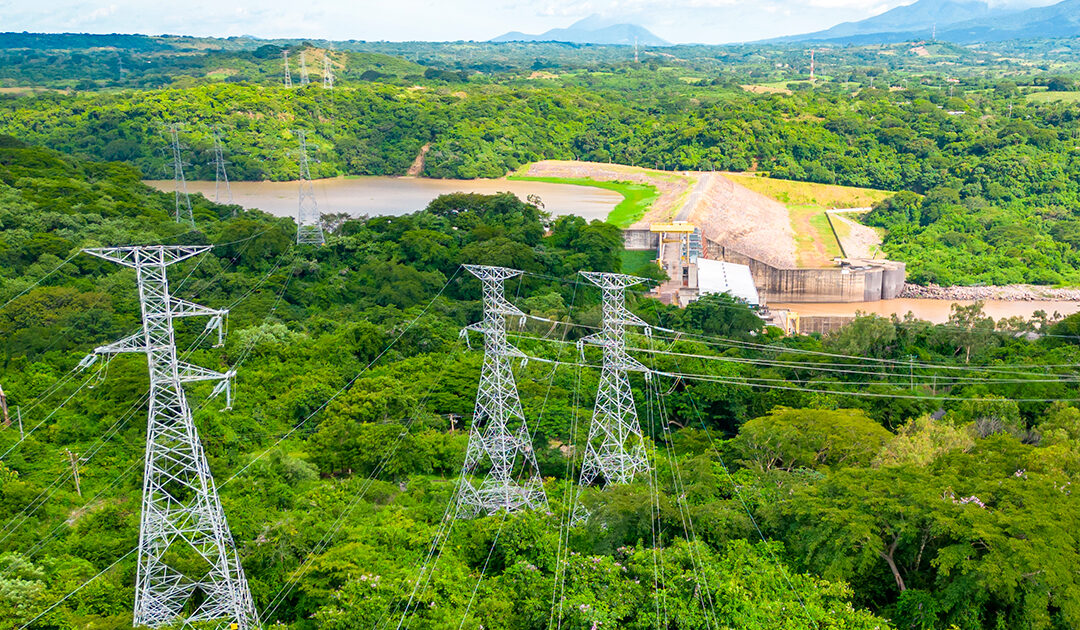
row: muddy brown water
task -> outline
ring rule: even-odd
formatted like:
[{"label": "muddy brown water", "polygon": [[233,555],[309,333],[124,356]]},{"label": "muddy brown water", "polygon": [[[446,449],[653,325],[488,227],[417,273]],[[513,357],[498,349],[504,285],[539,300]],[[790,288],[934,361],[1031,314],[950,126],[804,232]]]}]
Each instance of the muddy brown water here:
[{"label": "muddy brown water", "polygon": [[[936,323],[947,323],[951,310],[952,304],[970,305],[974,301],[966,300],[949,300],[904,298],[871,302],[842,303],[770,303],[769,307],[775,309],[787,309],[795,312],[802,316],[854,316],[856,312],[877,314],[887,316],[895,314],[901,317],[911,311],[917,318]],[[1063,316],[1069,315],[1080,311],[1080,301],[1055,300],[1051,301],[1024,301],[984,300],[984,313],[996,320],[1016,316],[1030,319],[1035,312],[1041,310],[1052,316],[1055,312]]]},{"label": "muddy brown water", "polygon": [[[604,219],[623,198],[618,192],[587,186],[497,179],[457,180],[389,177],[358,177],[314,180],[313,187],[320,210],[325,213],[347,213],[353,216],[397,216],[421,210],[441,194],[460,192],[492,194],[498,192],[511,192],[523,200],[532,193],[540,197],[547,211],[555,215],[576,215],[589,219]],[[298,205],[298,182],[232,182],[231,187],[233,203],[249,209],[256,208],[277,216],[295,216]],[[186,183],[189,193],[201,193],[212,200],[216,184],[211,181],[193,181]],[[147,184],[166,192],[174,191],[173,180],[147,180]]]}]

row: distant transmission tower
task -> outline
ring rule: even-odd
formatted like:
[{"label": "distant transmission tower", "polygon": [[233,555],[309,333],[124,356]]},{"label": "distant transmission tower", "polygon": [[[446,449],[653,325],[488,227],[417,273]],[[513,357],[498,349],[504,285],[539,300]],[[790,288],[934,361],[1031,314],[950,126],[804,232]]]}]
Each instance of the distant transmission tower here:
[{"label": "distant transmission tower", "polygon": [[309,77],[305,57],[305,51],[301,50],[300,55],[300,82],[301,86],[309,85]]},{"label": "distant transmission tower", "polygon": [[194,228],[194,222],[190,198],[187,190],[181,155],[181,148],[178,137],[179,126],[175,124],[169,126],[174,172],[174,183],[175,219],[177,223],[187,221]]},{"label": "distant transmission tower", "polygon": [[323,56],[323,88],[326,89],[333,90],[334,84],[334,78],[331,61],[328,52]]},{"label": "distant transmission tower", "polygon": [[[223,149],[220,137],[216,132],[212,134],[214,146],[215,180],[215,203],[222,203],[231,204],[233,199],[226,169],[226,162],[223,156]],[[224,189],[224,200],[222,196],[222,189]]]},{"label": "distant transmission tower", "polygon": [[7,399],[1,384],[0,387],[0,416],[2,416],[3,427],[10,427],[10,417],[8,411]]},{"label": "distant transmission tower", "polygon": [[258,627],[258,618],[193,420],[182,383],[198,381],[219,381],[211,396],[224,392],[230,405],[232,371],[222,373],[181,362],[177,356],[173,321],[177,317],[210,316],[207,330],[218,329],[219,343],[222,337],[222,323],[227,311],[212,309],[170,296],[166,267],[211,249],[204,246],[136,246],[85,250],[88,254],[135,269],[142,311],[142,331],[96,350],[94,356],[136,351],[147,355],[150,379],[150,395],[134,615],[134,625],[155,628],[171,625],[252,630]]},{"label": "distant transmission tower", "polygon": [[284,84],[286,88],[292,88],[292,83],[290,67],[289,62],[289,55],[288,50],[283,50],[284,72]]},{"label": "distant transmission tower", "polygon": [[321,222],[321,218],[314,192],[308,162],[308,157],[306,143],[306,134],[304,130],[298,130],[300,178],[299,203],[297,221],[297,244],[325,245],[325,238]]},{"label": "distant transmission tower", "polygon": [[[547,498],[543,488],[529,430],[521,406],[511,368],[511,360],[526,356],[508,343],[506,335],[506,317],[525,315],[504,297],[504,280],[520,275],[521,271],[500,267],[465,265],[466,269],[482,281],[484,314],[481,322],[466,328],[483,334],[485,354],[476,400],[475,412],[459,487],[459,515],[470,518],[483,513],[492,514],[500,510],[515,511],[522,509],[547,508]],[[490,463],[490,469],[478,488],[468,479],[484,461]],[[524,482],[515,481],[515,472],[524,478]]]},{"label": "distant transmission tower", "polygon": [[625,307],[625,289],[645,280],[629,275],[582,271],[582,276],[602,289],[602,327],[600,332],[582,339],[582,341],[602,346],[603,361],[596,402],[585,449],[580,478],[580,487],[591,485],[601,478],[604,485],[630,483],[636,474],[647,472],[649,468],[634,399],[627,372],[634,371],[649,373],[647,368],[627,354],[625,346],[625,326],[643,326],[648,331],[647,324]]}]

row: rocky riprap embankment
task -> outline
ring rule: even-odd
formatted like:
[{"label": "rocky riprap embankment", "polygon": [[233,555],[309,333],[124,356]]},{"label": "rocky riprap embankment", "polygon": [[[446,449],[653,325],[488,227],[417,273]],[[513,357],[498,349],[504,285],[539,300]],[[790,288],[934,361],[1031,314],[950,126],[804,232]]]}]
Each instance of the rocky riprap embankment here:
[{"label": "rocky riprap embankment", "polygon": [[907,284],[899,297],[904,298],[938,299],[947,300],[980,300],[1029,301],[1080,300],[1080,288],[1054,288],[1031,285],[983,286],[952,286],[946,287],[933,284],[922,286]]}]

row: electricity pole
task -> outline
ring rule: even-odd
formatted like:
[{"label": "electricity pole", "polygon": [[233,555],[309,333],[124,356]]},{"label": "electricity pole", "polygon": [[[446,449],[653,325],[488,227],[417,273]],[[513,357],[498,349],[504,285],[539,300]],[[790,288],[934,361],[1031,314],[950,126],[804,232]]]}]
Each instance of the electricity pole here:
[{"label": "electricity pole", "polygon": [[[484,320],[463,330],[465,336],[471,329],[484,335],[484,358],[476,400],[475,412],[459,486],[459,515],[470,519],[482,513],[493,514],[501,510],[511,511],[546,508],[547,500],[541,480],[529,430],[521,407],[511,366],[511,360],[526,358],[522,352],[509,344],[506,335],[506,317],[525,315],[504,297],[504,280],[520,275],[522,271],[500,267],[465,265],[466,269],[481,281],[483,289]],[[490,463],[490,468],[478,488],[468,479],[484,461]],[[515,472],[524,482],[515,481]]]},{"label": "electricity pole", "polygon": [[300,179],[299,200],[297,222],[297,244],[306,244],[325,245],[325,236],[322,228],[321,217],[313,189],[309,167],[306,143],[306,132],[301,129],[297,131],[300,155],[299,159]]},{"label": "electricity pole", "polygon": [[0,414],[2,414],[4,427],[10,427],[11,422],[8,411],[7,398],[1,385],[0,388]]},{"label": "electricity pole", "polygon": [[217,326],[220,342],[225,311],[202,306],[170,296],[167,273],[168,266],[210,250],[205,246],[134,246],[83,250],[88,254],[135,269],[142,312],[142,330],[131,336],[94,350],[95,355],[136,352],[147,355],[150,379],[150,394],[133,625],[155,628],[175,625],[255,630],[259,623],[243,571],[192,416],[182,383],[201,381],[218,381],[211,396],[224,392],[231,405],[230,383],[234,372],[221,373],[178,360],[174,328],[175,317],[209,316],[208,331]]},{"label": "electricity pole", "polygon": [[328,52],[325,52],[323,59],[323,88],[328,89],[332,91],[334,86],[334,78],[331,61]]},{"label": "electricity pole", "polygon": [[183,163],[181,157],[181,149],[178,137],[179,126],[173,123],[167,128],[170,133],[174,172],[174,197],[175,207],[174,214],[176,222],[187,222],[193,227],[195,226],[190,199],[186,185],[186,181],[183,170]]},{"label": "electricity pole", "polygon": [[289,55],[288,50],[283,50],[284,70],[284,86],[287,88],[292,88],[292,83],[289,62]]},{"label": "electricity pole", "polygon": [[[215,202],[231,204],[232,200],[231,189],[226,170],[226,162],[223,156],[223,149],[220,137],[215,131],[212,135],[214,147],[215,179]],[[224,188],[225,196],[224,202],[222,198],[222,187]]]},{"label": "electricity pole", "polygon": [[309,77],[305,57],[305,51],[301,49],[300,56],[300,85],[305,86],[309,84]]},{"label": "electricity pole", "polygon": [[602,289],[602,327],[600,332],[583,338],[578,344],[589,343],[600,346],[603,351],[603,361],[595,406],[586,444],[580,479],[580,487],[594,484],[599,477],[604,485],[630,483],[635,475],[649,470],[644,441],[628,376],[629,371],[644,372],[648,379],[649,369],[627,354],[625,346],[625,326],[642,326],[649,333],[646,323],[625,307],[625,288],[646,281],[641,278],[620,274],[581,271],[581,276]]},{"label": "electricity pole", "polygon": [[65,449],[72,470],[72,474],[76,490],[79,497],[82,497],[80,479],[78,466],[79,460],[78,455],[74,453],[69,449]]}]

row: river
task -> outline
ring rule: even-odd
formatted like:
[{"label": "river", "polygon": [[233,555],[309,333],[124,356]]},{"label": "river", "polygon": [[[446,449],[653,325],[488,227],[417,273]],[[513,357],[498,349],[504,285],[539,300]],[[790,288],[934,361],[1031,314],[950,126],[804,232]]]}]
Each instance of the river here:
[{"label": "river", "polygon": [[[400,215],[422,210],[432,200],[442,194],[456,192],[484,193],[511,192],[523,200],[532,193],[539,196],[547,211],[555,215],[573,214],[589,219],[604,219],[623,198],[618,192],[589,186],[497,179],[456,180],[397,177],[350,177],[313,180],[313,187],[320,210],[325,213],[347,213],[353,216]],[[259,209],[277,216],[296,216],[298,202],[298,182],[231,182],[232,202],[248,209]],[[215,181],[191,181],[186,184],[190,193],[201,193],[211,200],[214,196]],[[147,180],[146,184],[170,193],[174,190],[174,180]]]},{"label": "river", "polygon": [[[802,316],[854,316],[856,312],[871,313],[887,316],[895,314],[901,317],[911,311],[917,318],[935,323],[946,323],[949,317],[952,304],[970,305],[974,301],[904,298],[871,302],[841,303],[769,303],[771,309],[787,309],[795,312]],[[1041,310],[1052,316],[1056,312],[1063,316],[1069,315],[1080,311],[1080,301],[1055,300],[1051,301],[1026,301],[984,300],[984,313],[996,320],[1016,316],[1030,319],[1035,311]]]}]

